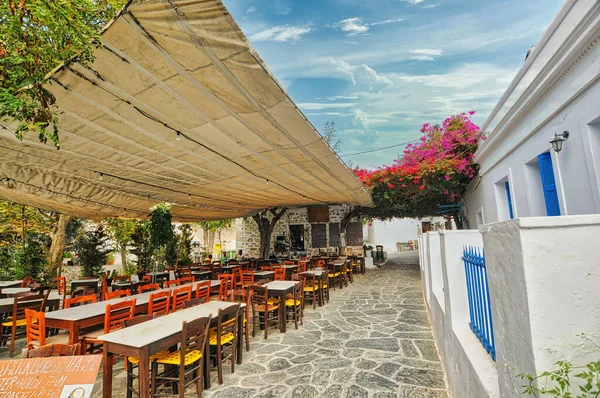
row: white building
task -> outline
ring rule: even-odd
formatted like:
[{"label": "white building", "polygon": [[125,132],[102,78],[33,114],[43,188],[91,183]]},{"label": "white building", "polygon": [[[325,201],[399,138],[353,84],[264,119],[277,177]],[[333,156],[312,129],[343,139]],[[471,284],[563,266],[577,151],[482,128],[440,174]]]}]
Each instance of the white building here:
[{"label": "white building", "polygon": [[[593,0],[568,0],[533,51],[482,128],[487,137],[476,153],[475,162],[481,165],[479,176],[471,185],[465,201],[465,211],[470,229],[487,223],[521,217],[589,214],[600,213],[600,2]],[[568,139],[563,141],[562,151],[555,153],[550,142],[556,135],[568,132]]]}]

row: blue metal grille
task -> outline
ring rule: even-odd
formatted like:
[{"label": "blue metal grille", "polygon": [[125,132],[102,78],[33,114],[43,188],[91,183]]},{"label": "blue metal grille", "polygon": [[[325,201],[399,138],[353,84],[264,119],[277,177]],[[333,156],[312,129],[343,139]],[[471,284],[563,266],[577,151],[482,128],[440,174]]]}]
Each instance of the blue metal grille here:
[{"label": "blue metal grille", "polygon": [[492,314],[485,257],[483,249],[476,247],[464,247],[463,256],[462,258],[465,266],[466,280],[470,313],[470,319],[469,326],[481,342],[486,351],[491,355],[493,360],[496,360],[495,342],[494,338]]}]

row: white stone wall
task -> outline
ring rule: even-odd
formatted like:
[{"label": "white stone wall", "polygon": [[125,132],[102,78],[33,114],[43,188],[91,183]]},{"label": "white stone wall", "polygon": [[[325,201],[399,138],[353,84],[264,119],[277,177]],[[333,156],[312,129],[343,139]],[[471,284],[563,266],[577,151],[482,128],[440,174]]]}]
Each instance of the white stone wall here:
[{"label": "white stone wall", "polygon": [[[318,249],[312,249],[311,240],[311,225],[308,221],[308,215],[307,208],[289,209],[276,224],[274,231],[271,237],[270,247],[270,251],[273,251],[277,236],[284,236],[289,239],[290,233],[289,225],[304,225],[304,231],[305,252],[309,255],[317,255]],[[236,250],[243,250],[243,253],[251,257],[259,257],[260,237],[258,227],[252,217],[236,219]],[[345,213],[345,207],[340,205],[333,205],[329,207],[329,215],[330,223],[340,223]],[[362,253],[362,247],[358,246],[349,248],[355,253]],[[327,251],[335,251],[336,247],[328,246]],[[327,228],[327,240],[329,243],[329,228]]]}]

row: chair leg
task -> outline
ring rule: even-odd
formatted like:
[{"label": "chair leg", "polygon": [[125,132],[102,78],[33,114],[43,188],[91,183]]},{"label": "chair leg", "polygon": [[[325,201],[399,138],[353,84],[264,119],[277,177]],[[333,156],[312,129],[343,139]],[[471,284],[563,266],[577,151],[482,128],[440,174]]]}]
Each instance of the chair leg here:
[{"label": "chair leg", "polygon": [[217,362],[218,380],[219,384],[223,385],[222,365],[222,346],[220,342],[218,342],[217,347]]},{"label": "chair leg", "polygon": [[245,338],[246,350],[249,351],[250,351],[249,334],[249,324],[248,320],[246,320],[245,329]]},{"label": "chair leg", "polygon": [[[152,362],[151,363],[151,375],[150,380],[151,378],[150,391],[150,397],[153,398],[156,396],[156,391],[157,389],[156,382],[158,367],[158,363],[154,361]],[[140,385],[139,386],[140,391],[145,387]]]},{"label": "chair leg", "polygon": [[265,315],[263,320],[264,322],[264,328],[265,332],[264,337],[265,341],[268,337],[268,328],[269,314],[270,313],[266,312],[263,314]]},{"label": "chair leg", "polygon": [[235,363],[237,359],[237,353],[236,349],[237,345],[237,338],[234,338],[234,339],[232,343],[232,347],[231,364],[231,373],[233,374],[235,371]]},{"label": "chair leg", "polygon": [[128,361],[126,356],[124,361],[126,373],[126,382],[127,386],[126,397],[128,398],[132,398],[133,380],[133,364],[129,364],[129,367],[127,363]]}]

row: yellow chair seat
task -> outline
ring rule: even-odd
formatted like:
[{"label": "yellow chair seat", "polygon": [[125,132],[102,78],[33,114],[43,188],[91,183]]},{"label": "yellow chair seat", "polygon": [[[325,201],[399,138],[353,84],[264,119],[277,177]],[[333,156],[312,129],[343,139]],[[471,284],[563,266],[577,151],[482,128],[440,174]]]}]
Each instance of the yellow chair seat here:
[{"label": "yellow chair seat", "polygon": [[304,286],[304,291],[307,292],[311,292],[319,289],[319,287],[317,286],[306,286],[305,288]]},{"label": "yellow chair seat", "polygon": [[287,307],[288,306],[296,306],[301,304],[301,300],[287,299],[285,303]]},{"label": "yellow chair seat", "polygon": [[[221,345],[226,344],[234,340],[235,337],[233,333],[228,333],[221,336]],[[217,345],[217,334],[215,333],[211,333],[209,337],[209,344],[215,346]]]},{"label": "yellow chair seat", "polygon": [[[180,354],[179,350],[174,352],[159,356],[156,357],[157,362],[161,364],[180,365]],[[202,352],[198,350],[192,350],[185,355],[185,361],[184,365],[187,366],[201,359],[202,357]]]},{"label": "yellow chair seat", "polygon": [[268,302],[269,305],[278,305],[280,302],[280,300],[276,298],[269,298],[267,302]]},{"label": "yellow chair seat", "polygon": [[337,273],[329,273],[328,276],[330,278],[332,278],[340,276],[340,272],[335,272]]},{"label": "yellow chair seat", "polygon": [[[26,319],[18,319],[16,322],[16,326],[19,327],[26,326]],[[13,323],[13,321],[11,320],[2,323],[2,326],[7,327],[12,327]]]},{"label": "yellow chair seat", "polygon": [[324,284],[321,286],[325,289],[329,286],[326,284]]},{"label": "yellow chair seat", "polygon": [[[149,357],[150,361],[151,362],[158,358],[163,356],[167,356],[170,353],[168,349],[166,349],[156,354],[154,354]],[[133,364],[137,364],[139,363],[139,359],[134,357],[127,357],[128,361]]]}]

